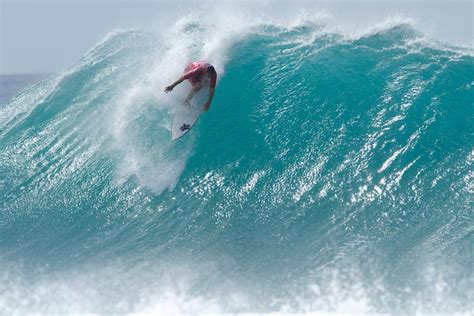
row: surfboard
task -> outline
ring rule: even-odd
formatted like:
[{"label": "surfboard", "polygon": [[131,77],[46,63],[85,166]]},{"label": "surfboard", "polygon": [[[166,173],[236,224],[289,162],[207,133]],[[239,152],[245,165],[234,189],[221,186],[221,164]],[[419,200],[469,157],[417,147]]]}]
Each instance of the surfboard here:
[{"label": "surfboard", "polygon": [[198,91],[189,104],[187,104],[183,101],[176,105],[172,122],[171,132],[173,141],[183,136],[190,131],[193,126],[197,121],[203,112],[203,105],[208,95],[208,89],[204,88]]},{"label": "surfboard", "polygon": [[184,102],[177,105],[173,118],[171,131],[172,133],[172,139],[175,140],[183,136],[191,129],[198,119],[202,112],[203,111],[194,107],[193,104],[187,105]]}]

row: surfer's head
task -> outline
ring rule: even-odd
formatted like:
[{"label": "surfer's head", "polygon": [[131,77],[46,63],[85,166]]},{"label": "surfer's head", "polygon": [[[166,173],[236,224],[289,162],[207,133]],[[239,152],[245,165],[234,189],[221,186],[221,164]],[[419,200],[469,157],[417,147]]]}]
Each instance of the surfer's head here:
[{"label": "surfer's head", "polygon": [[215,68],[212,66],[208,66],[206,70],[209,75],[217,75]]}]

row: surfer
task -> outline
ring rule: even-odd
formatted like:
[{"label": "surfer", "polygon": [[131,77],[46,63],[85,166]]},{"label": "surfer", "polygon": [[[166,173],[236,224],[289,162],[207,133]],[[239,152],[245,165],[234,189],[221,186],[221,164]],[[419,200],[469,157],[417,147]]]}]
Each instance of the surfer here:
[{"label": "surfer", "polygon": [[167,93],[172,91],[175,86],[179,84],[185,80],[189,80],[192,86],[191,90],[185,99],[185,103],[189,104],[189,103],[197,91],[198,92],[209,80],[209,95],[208,100],[204,103],[203,107],[204,111],[208,111],[214,95],[215,85],[216,87],[217,74],[214,67],[210,63],[203,61],[195,61],[187,66],[184,71],[184,74],[179,79],[169,86],[166,87],[164,91]]}]

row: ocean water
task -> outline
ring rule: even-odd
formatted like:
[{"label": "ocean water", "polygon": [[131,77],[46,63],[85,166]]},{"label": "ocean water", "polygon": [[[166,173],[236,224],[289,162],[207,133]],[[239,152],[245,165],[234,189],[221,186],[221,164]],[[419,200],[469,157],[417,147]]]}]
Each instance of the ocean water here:
[{"label": "ocean water", "polygon": [[31,84],[39,81],[49,76],[48,74],[9,74],[5,75],[0,75],[0,104],[4,104],[8,101],[24,88]]},{"label": "ocean water", "polygon": [[[200,315],[246,313],[272,313],[438,314],[473,313],[474,88],[474,59],[471,49],[448,46],[428,39],[410,23],[392,21],[352,37],[309,20],[288,26],[258,22],[205,37],[207,24],[189,15],[178,20],[164,36],[142,30],[119,30],[111,32],[68,71],[51,76],[23,90],[0,106],[0,315],[33,313],[51,315],[92,313],[107,314],[135,313]],[[170,127],[173,106],[182,99],[190,86],[185,82],[168,95],[162,89],[179,76],[187,62],[203,58],[215,64],[219,80],[211,109],[184,138],[171,142]]]}]

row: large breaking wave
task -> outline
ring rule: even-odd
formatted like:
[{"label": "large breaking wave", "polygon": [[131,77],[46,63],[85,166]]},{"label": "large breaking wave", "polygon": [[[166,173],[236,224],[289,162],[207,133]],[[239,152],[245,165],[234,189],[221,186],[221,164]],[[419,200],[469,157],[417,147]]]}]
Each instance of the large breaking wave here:
[{"label": "large breaking wave", "polygon": [[[471,51],[445,46],[427,40],[408,23],[394,23],[355,37],[339,34],[315,23],[302,23],[291,27],[263,24],[206,37],[206,25],[190,17],[180,20],[164,37],[138,30],[124,30],[111,33],[84,56],[74,68],[29,87],[0,108],[0,261],[1,265],[0,310],[9,313],[94,313],[151,312],[155,313],[314,312],[359,312],[418,313],[472,311],[472,267],[474,171],[473,60]],[[184,83],[170,96],[161,91],[179,75],[188,61],[205,58],[215,64],[220,77],[212,107],[186,137],[173,143],[169,128],[172,108],[189,88]]]}]

